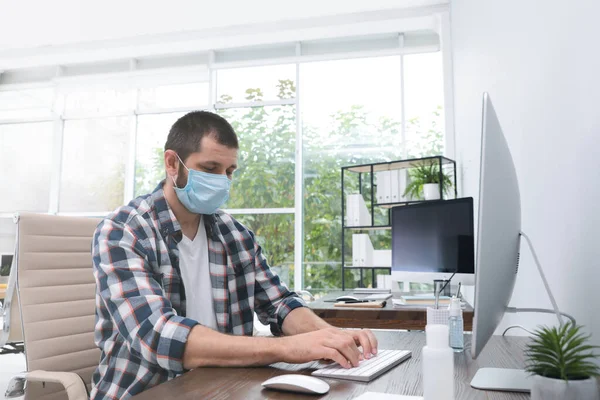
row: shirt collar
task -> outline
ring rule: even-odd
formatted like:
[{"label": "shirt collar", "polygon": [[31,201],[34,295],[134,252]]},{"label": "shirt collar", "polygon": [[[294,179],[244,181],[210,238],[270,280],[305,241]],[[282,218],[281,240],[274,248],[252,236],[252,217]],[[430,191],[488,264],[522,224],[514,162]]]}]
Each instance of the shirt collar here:
[{"label": "shirt collar", "polygon": [[181,239],[182,232],[180,224],[177,220],[165,197],[163,187],[165,180],[162,180],[154,190],[151,195],[158,221],[160,233],[165,238],[169,236],[173,236],[178,243]]},{"label": "shirt collar", "polygon": [[[177,244],[181,240],[182,236],[181,226],[168,203],[164,194],[164,188],[165,180],[162,180],[157,186],[152,193],[151,196],[156,212],[160,231],[163,238],[172,237],[176,240]],[[208,230],[209,237],[212,237],[214,232],[214,227],[216,224],[216,220],[215,215],[204,215],[203,221]]]}]

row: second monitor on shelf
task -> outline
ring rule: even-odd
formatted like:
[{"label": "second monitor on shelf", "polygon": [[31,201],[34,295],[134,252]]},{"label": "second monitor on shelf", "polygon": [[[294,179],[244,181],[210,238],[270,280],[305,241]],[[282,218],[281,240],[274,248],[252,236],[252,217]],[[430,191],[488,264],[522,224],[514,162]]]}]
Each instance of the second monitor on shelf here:
[{"label": "second monitor on shelf", "polygon": [[470,285],[474,284],[474,245],[473,198],[462,198],[460,199],[429,202],[393,208],[391,220],[392,232],[392,276],[394,280],[415,282],[432,283],[434,279],[448,280],[454,272],[453,283],[461,282]]}]

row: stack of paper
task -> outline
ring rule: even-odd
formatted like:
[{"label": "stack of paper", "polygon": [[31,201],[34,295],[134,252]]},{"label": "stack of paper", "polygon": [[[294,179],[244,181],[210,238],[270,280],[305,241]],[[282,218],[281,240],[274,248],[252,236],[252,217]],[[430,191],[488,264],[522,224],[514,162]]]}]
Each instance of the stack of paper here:
[{"label": "stack of paper", "polygon": [[[402,296],[397,299],[393,299],[393,303],[394,307],[413,306],[433,306],[435,303],[435,297],[432,295],[420,296]],[[450,297],[446,296],[439,296],[439,305],[444,305],[446,306],[450,304]]]}]

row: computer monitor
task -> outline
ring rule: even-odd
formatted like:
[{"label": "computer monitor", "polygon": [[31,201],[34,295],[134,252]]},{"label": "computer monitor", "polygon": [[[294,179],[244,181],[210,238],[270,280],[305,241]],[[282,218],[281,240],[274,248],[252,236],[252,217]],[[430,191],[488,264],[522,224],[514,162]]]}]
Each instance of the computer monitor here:
[{"label": "computer monitor", "polygon": [[[473,333],[471,353],[473,358],[478,357],[502,319],[511,298],[516,279],[519,256],[521,224],[521,211],[519,187],[515,167],[506,141],[489,95],[484,92],[483,101],[481,156],[476,262]],[[471,383],[472,386],[480,389],[514,391],[529,391],[530,385],[524,370],[484,368],[479,370]]]},{"label": "computer monitor", "polygon": [[456,272],[452,279],[453,283],[460,282],[473,285],[474,279],[474,243],[473,198],[462,198],[461,199],[427,202],[393,208],[391,220],[392,230],[392,279],[399,281],[432,283],[437,279],[448,279]]}]

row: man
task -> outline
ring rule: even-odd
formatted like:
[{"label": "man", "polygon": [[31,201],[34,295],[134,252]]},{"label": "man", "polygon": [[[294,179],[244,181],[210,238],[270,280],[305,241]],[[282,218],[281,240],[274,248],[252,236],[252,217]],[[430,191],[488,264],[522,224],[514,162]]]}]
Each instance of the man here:
[{"label": "man", "polygon": [[[232,176],[237,164],[238,141],[234,130],[224,118],[208,112],[198,111],[183,116],[171,128],[165,145],[164,160],[167,178],[150,194],[138,197],[126,206],[117,209],[99,224],[93,239],[93,264],[97,287],[95,341],[102,351],[100,364],[93,376],[92,399],[124,399],[170,379],[189,369],[206,366],[243,366],[266,365],[277,362],[301,363],[321,359],[333,360],[348,368],[358,365],[358,361],[376,354],[377,342],[371,331],[342,331],[332,327],[309,310],[298,296],[289,290],[270,269],[251,231],[219,209],[228,199]],[[254,311],[264,325],[269,323],[275,338],[252,337]]]}]

